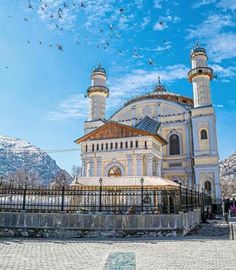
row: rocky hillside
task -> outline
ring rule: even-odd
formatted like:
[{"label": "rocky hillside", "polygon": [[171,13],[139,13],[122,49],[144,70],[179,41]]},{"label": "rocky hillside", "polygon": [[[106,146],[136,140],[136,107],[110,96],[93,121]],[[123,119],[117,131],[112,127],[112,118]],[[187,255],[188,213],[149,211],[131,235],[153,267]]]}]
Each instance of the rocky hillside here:
[{"label": "rocky hillside", "polygon": [[[36,182],[42,184],[47,184],[54,180],[56,176],[60,175],[63,171],[49,155],[38,148],[23,140],[13,138],[0,135],[0,175],[5,177],[3,179],[11,178],[15,179],[17,178],[25,178],[25,174],[29,177],[29,181]],[[70,178],[69,174],[64,171],[67,179]]]},{"label": "rocky hillside", "polygon": [[221,180],[224,181],[236,181],[236,152],[233,153],[233,154],[224,160],[220,162]]}]

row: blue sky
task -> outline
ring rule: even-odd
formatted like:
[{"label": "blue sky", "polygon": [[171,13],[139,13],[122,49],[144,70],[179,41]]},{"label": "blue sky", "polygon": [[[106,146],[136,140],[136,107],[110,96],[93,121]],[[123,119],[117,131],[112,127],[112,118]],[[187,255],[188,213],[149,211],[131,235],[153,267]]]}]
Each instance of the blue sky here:
[{"label": "blue sky", "polygon": [[[215,71],[217,78],[211,84],[212,98],[217,116],[218,137],[220,158],[224,158],[235,150],[236,82],[236,0],[201,0],[197,1],[143,0],[86,0],[82,1],[72,0],[0,0],[0,112],[1,134],[24,139],[43,149],[74,149],[79,148],[73,141],[83,134],[83,121],[87,119],[88,105],[84,95],[90,83],[91,69],[100,61],[107,71],[110,94],[107,110],[107,118],[129,98],[152,90],[160,74],[162,82],[170,91],[192,97],[192,87],[185,77],[190,67],[190,50],[197,41],[207,49],[209,64]],[[58,165],[70,171],[73,164],[80,165],[80,152],[51,153]],[[151,58],[155,65],[147,64]],[[58,49],[58,45],[63,46],[63,51]]]}]

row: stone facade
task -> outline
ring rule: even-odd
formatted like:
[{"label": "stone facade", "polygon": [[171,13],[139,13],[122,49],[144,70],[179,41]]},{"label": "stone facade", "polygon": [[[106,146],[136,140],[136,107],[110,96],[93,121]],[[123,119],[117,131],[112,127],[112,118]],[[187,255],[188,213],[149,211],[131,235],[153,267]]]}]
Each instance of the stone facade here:
[{"label": "stone facade", "polygon": [[195,210],[187,213],[158,215],[144,215],[140,214],[136,215],[117,215],[95,214],[91,214],[41,213],[28,213],[24,212],[10,213],[0,213],[0,237],[22,236],[25,237],[41,237],[45,238],[52,237],[59,238],[77,237],[75,238],[92,237],[122,237],[140,235],[149,235],[158,237],[173,236],[182,236],[186,234],[200,223],[200,210]]}]

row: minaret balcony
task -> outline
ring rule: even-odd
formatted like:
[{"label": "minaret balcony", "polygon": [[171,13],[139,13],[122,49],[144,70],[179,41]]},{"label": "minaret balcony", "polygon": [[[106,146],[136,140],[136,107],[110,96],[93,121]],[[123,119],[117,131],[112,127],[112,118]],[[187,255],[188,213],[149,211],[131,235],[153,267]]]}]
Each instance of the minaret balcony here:
[{"label": "minaret balcony", "polygon": [[106,86],[102,86],[96,85],[97,86],[93,85],[95,86],[90,86],[87,90],[87,94],[89,95],[93,93],[104,93],[107,97],[109,94],[109,90]]},{"label": "minaret balcony", "polygon": [[205,75],[209,76],[210,80],[213,79],[214,75],[213,73],[213,69],[209,67],[199,67],[191,69],[188,73],[188,78],[191,83],[192,81],[192,79],[197,76]]}]

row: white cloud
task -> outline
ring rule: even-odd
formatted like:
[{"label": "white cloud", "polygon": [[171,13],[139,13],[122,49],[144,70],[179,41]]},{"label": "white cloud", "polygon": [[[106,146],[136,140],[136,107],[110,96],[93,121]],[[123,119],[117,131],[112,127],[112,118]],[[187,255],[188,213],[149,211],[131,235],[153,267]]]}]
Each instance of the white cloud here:
[{"label": "white cloud", "polygon": [[166,23],[156,22],[154,26],[154,30],[159,31],[161,31],[167,28],[168,27]]},{"label": "white cloud", "polygon": [[193,4],[193,6],[191,7],[195,8],[199,8],[203,6],[211,4],[216,2],[216,0],[202,0],[200,1],[201,0],[197,1]]},{"label": "white cloud", "polygon": [[168,28],[168,24],[171,23],[175,24],[179,22],[180,20],[181,22],[181,18],[177,16],[175,16],[167,15],[166,17],[162,16],[160,17],[158,22],[156,22],[154,26],[154,30],[159,31],[161,31],[167,28]]},{"label": "white cloud", "polygon": [[[172,66],[162,67],[156,69],[152,71],[141,69],[137,69],[133,70],[128,74],[124,76],[117,78],[111,78],[109,82],[111,84],[110,89],[110,94],[109,98],[107,102],[107,112],[112,113],[120,107],[131,98],[138,95],[142,95],[145,93],[151,92],[158,81],[158,76],[160,76],[162,83],[170,83],[174,81],[182,79],[186,79],[187,73],[189,71],[189,67],[181,64],[177,64]],[[57,121],[64,121],[74,119],[87,119],[88,113],[88,98],[85,99],[83,94],[79,94],[70,96],[63,101],[59,103],[57,107],[49,113],[48,120]]]},{"label": "white cloud", "polygon": [[162,7],[162,4],[163,0],[154,0],[154,8],[159,9],[163,8]]},{"label": "white cloud", "polygon": [[49,120],[55,121],[59,121],[73,119],[86,118],[88,115],[88,99],[86,99],[84,95],[80,94],[76,95],[74,95],[70,96],[66,99],[58,104],[57,108],[56,109],[51,111],[48,116]]},{"label": "white cloud", "polygon": [[221,0],[217,5],[217,7],[222,8],[225,10],[236,10],[236,0]]},{"label": "white cloud", "polygon": [[222,78],[227,79],[225,78],[230,78],[236,75],[236,67],[224,67],[220,65],[216,64],[212,65],[211,64],[211,68],[213,68],[214,72],[217,76],[217,78]]},{"label": "white cloud", "polygon": [[192,39],[199,40],[205,43],[210,59],[218,63],[225,59],[230,59],[236,57],[236,34],[230,32],[226,32],[225,29],[227,27],[232,27],[236,25],[231,15],[211,15],[199,25],[189,30],[188,39]]},{"label": "white cloud", "polygon": [[224,108],[224,105],[220,104],[213,104],[214,107],[219,108]]},{"label": "white cloud", "polygon": [[172,66],[162,67],[156,69],[152,71],[141,69],[137,69],[133,70],[128,74],[119,78],[111,79],[110,81],[112,85],[110,88],[110,98],[108,104],[108,108],[114,112],[114,108],[116,109],[120,107],[125,102],[130,98],[152,91],[154,87],[158,80],[158,76],[160,76],[162,83],[166,83],[166,82],[170,83],[177,80],[182,79],[186,79],[187,73],[189,71],[189,67],[181,64],[177,64]]},{"label": "white cloud", "polygon": [[148,17],[144,17],[143,20],[140,25],[141,30],[145,29],[146,26],[150,23],[151,19],[151,18],[147,16]]}]

